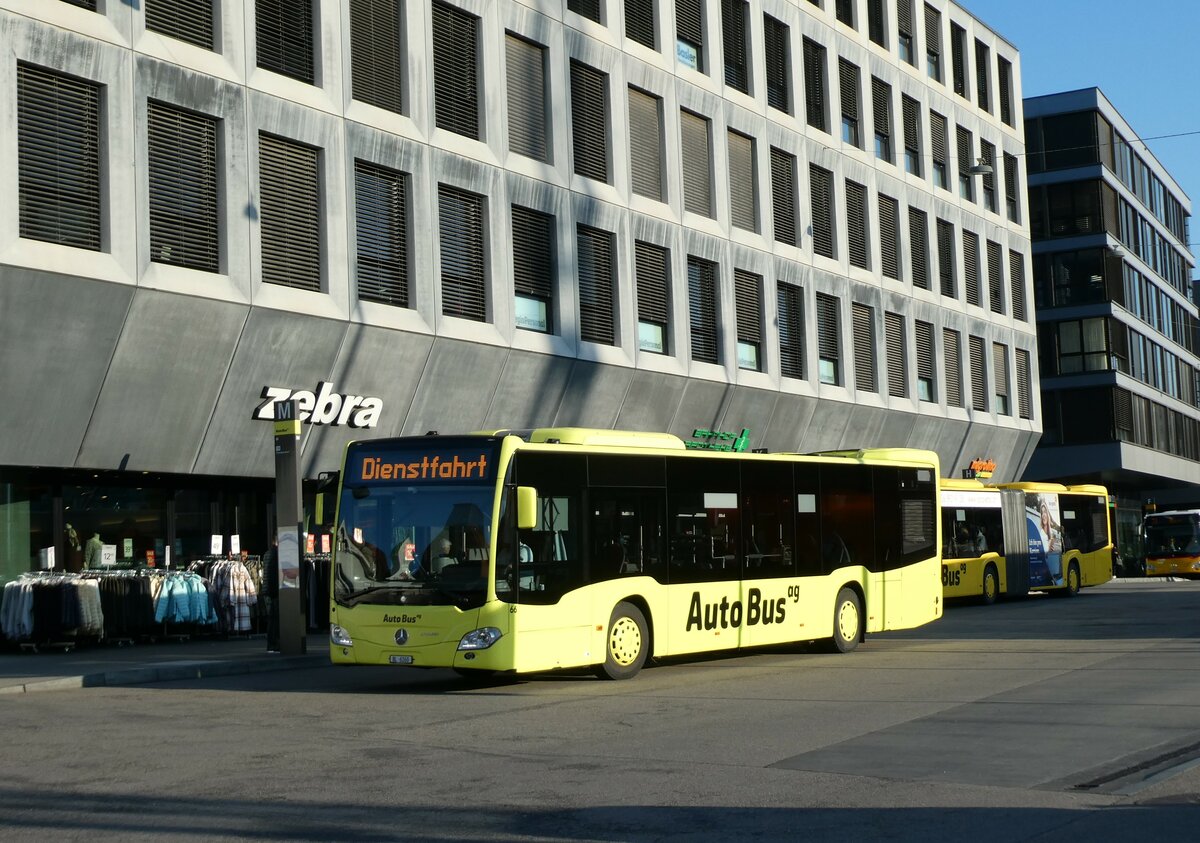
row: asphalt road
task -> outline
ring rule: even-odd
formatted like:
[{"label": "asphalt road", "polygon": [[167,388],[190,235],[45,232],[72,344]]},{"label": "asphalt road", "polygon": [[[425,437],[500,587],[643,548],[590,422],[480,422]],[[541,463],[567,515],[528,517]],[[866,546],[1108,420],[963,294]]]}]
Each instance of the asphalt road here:
[{"label": "asphalt road", "polygon": [[778,650],[648,668],[634,681],[612,683],[581,675],[539,676],[491,686],[467,686],[447,671],[324,668],[122,688],[98,688],[10,696],[0,701],[0,839],[246,840],[456,840],[851,839],[1000,841],[1194,839],[1200,824],[1200,704],[1200,583],[1112,583],[1069,600],[1036,597],[991,607],[953,606],[941,622],[922,629],[876,636],[850,656]]}]

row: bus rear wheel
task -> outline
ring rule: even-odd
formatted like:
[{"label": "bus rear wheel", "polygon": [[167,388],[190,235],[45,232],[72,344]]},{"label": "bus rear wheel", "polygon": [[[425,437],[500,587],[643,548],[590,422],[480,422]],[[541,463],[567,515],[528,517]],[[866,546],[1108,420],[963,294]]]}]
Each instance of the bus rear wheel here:
[{"label": "bus rear wheel", "polygon": [[839,591],[835,601],[833,623],[833,635],[829,642],[830,651],[841,653],[851,652],[857,647],[862,636],[863,626],[862,606],[858,595],[852,588],[844,587]]},{"label": "bus rear wheel", "polygon": [[605,649],[605,661],[596,667],[596,675],[603,679],[620,680],[633,678],[641,669],[647,660],[649,647],[648,626],[643,612],[632,603],[622,601],[614,607],[608,626]]},{"label": "bus rear wheel", "polygon": [[996,601],[999,591],[998,576],[997,571],[994,565],[988,564],[984,571],[981,598],[983,605],[992,605]]}]

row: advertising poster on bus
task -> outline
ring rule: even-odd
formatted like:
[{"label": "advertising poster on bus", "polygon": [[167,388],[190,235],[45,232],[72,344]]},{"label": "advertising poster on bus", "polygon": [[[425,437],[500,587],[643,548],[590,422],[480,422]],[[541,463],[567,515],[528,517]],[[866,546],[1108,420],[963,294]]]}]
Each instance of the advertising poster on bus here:
[{"label": "advertising poster on bus", "polygon": [[1026,511],[1029,543],[1030,587],[1062,585],[1062,564],[1063,536],[1058,496],[1051,493],[1026,493]]}]

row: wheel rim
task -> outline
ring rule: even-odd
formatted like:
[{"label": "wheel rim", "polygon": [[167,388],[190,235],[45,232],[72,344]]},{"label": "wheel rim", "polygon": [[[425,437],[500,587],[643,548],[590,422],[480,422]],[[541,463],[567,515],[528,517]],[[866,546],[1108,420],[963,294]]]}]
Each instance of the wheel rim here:
[{"label": "wheel rim", "polygon": [[1069,588],[1073,591],[1077,591],[1079,588],[1079,576],[1078,572],[1075,568],[1071,568],[1068,573],[1069,581]]},{"label": "wheel rim", "polygon": [[846,600],[840,605],[838,613],[838,630],[842,640],[851,641],[857,639],[859,623],[859,613],[857,605],[851,600]]},{"label": "wheel rim", "polygon": [[997,589],[995,576],[990,572],[985,573],[984,588],[984,596],[990,599],[990,598],[994,597]]},{"label": "wheel rim", "polygon": [[628,617],[620,617],[613,623],[609,637],[609,652],[614,662],[623,667],[627,667],[635,663],[642,650],[642,636],[640,628],[634,620]]}]

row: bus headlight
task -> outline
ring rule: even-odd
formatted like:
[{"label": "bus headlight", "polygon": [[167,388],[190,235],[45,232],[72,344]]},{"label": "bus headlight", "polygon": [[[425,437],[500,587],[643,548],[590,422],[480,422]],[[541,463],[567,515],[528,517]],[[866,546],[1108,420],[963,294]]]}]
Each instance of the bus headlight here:
[{"label": "bus headlight", "polygon": [[339,646],[350,647],[354,645],[353,640],[346,630],[339,625],[335,624],[331,624],[330,629],[330,639],[333,644]]},{"label": "bus headlight", "polygon": [[471,651],[488,649],[501,638],[502,632],[496,627],[485,627],[471,631],[463,636],[458,646],[458,651]]}]

